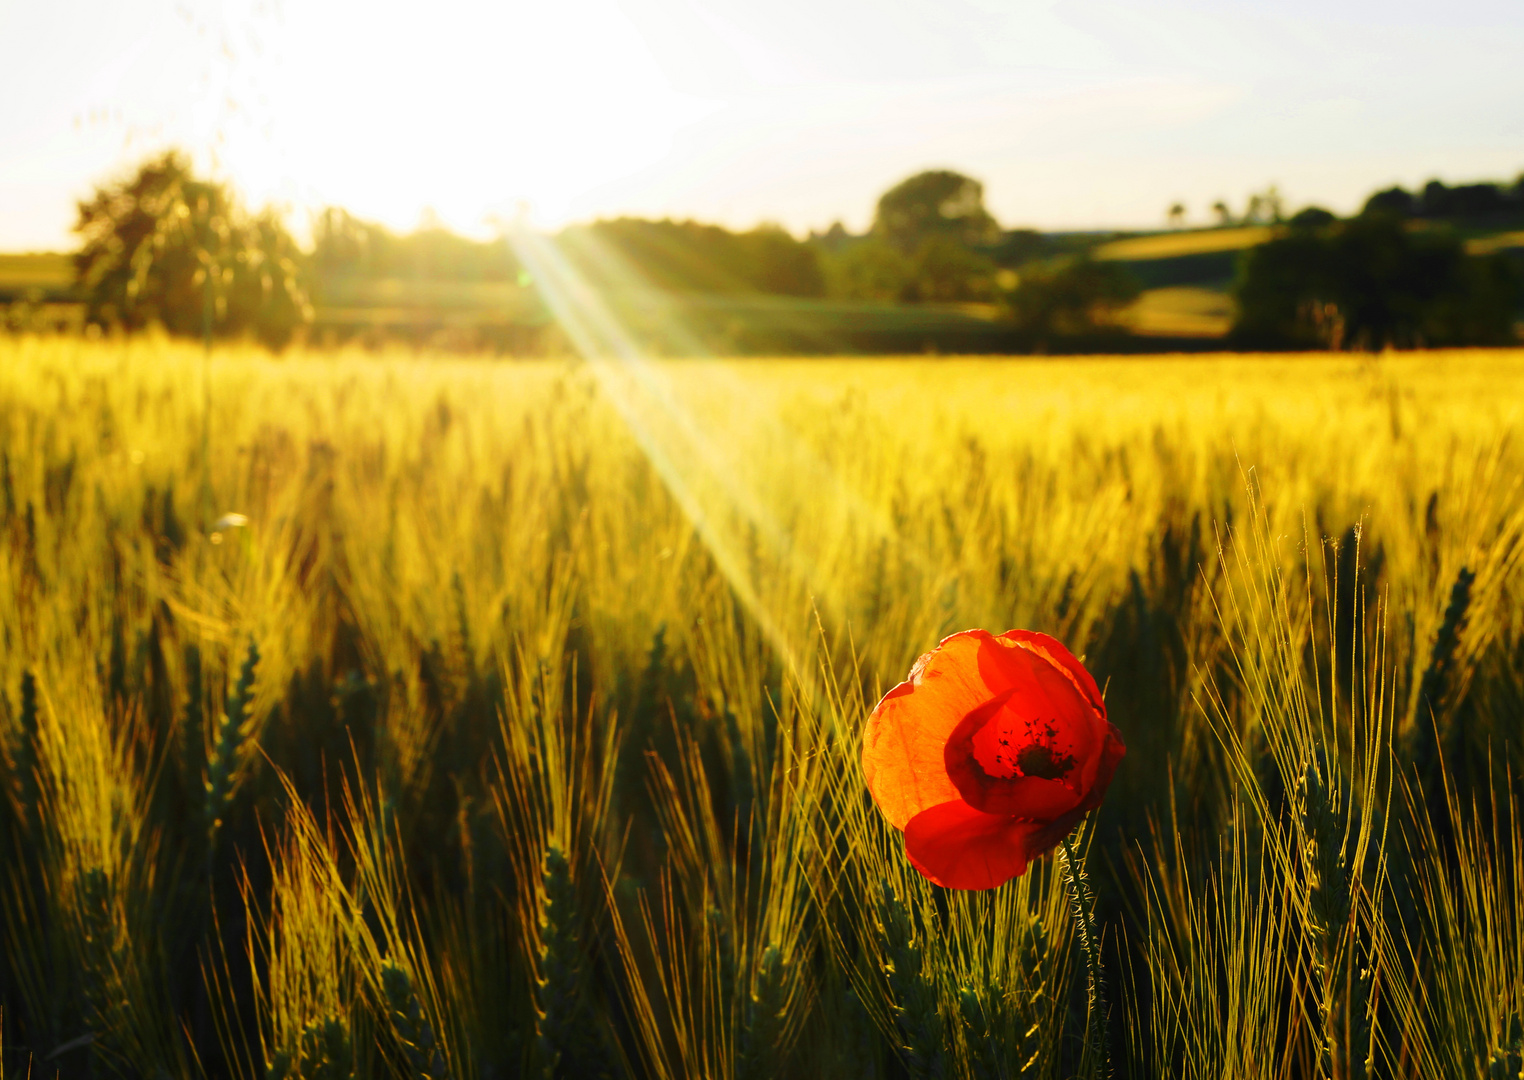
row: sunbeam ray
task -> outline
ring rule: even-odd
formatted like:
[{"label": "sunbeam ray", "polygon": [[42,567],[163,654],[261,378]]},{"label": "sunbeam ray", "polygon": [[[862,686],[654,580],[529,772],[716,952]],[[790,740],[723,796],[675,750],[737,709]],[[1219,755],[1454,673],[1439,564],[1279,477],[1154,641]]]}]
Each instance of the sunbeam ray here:
[{"label": "sunbeam ray", "polygon": [[[833,616],[846,617],[840,598],[832,595],[820,563],[821,553],[804,549],[747,477],[723,433],[706,431],[701,418],[678,395],[667,372],[653,360],[605,292],[577,263],[595,261],[599,274],[636,302],[654,290],[619,254],[587,234],[579,237],[571,259],[557,244],[523,227],[509,235],[515,257],[530,271],[548,307],[709,551],[740,601],[755,618],[772,645],[795,670],[801,639],[787,630],[790,620],[773,597],[764,597],[745,556],[760,541],[770,562],[784,574],[785,587],[770,592],[800,599],[800,615],[812,604]],[[844,483],[836,471],[771,415],[751,413],[770,446],[780,448],[797,482],[818,493],[816,503],[839,519],[839,529],[864,532],[923,569],[930,565],[895,532],[884,513]],[[706,377],[716,380],[734,401],[745,401],[750,389],[718,360],[705,368]],[[704,348],[674,310],[664,331],[690,354],[704,355]]]},{"label": "sunbeam ray", "polygon": [[551,242],[522,228],[509,237],[516,257],[528,268],[549,307],[611,403],[709,551],[732,589],[787,665],[800,672],[797,650],[775,615],[762,600],[719,516],[737,513],[779,549],[783,537],[748,491],[713,472],[714,452],[633,339],[597,291]]}]

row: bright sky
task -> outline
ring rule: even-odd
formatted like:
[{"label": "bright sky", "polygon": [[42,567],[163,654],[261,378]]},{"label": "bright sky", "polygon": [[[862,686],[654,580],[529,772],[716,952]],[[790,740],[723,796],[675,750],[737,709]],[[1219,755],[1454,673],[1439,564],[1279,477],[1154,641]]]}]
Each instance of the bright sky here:
[{"label": "bright sky", "polygon": [[952,167],[985,181],[988,206],[1007,227],[1159,226],[1170,203],[1181,199],[1196,222],[1219,197],[1240,208],[1249,193],[1277,183],[1293,207],[1313,202],[1348,211],[1379,185],[1514,177],[1524,170],[1524,10],[1519,0],[858,0],[434,0],[425,3],[384,0],[0,0],[0,250],[68,248],[75,200],[164,144],[184,145],[256,203],[274,200],[295,210],[333,203],[404,229],[431,212],[453,228],[479,235],[523,206],[543,226],[620,213],[692,217],[743,227],[771,219],[799,232],[838,220],[863,229],[882,190],[922,167]]}]

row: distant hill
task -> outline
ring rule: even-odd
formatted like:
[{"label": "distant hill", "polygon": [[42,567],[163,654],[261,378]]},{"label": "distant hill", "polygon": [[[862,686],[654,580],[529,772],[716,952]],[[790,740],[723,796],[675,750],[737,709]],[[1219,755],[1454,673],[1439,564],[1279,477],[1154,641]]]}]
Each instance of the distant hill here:
[{"label": "distant hill", "polygon": [[43,331],[77,331],[83,327],[85,310],[75,288],[73,263],[71,255],[56,253],[23,253],[19,254],[0,254],[0,330],[10,328]]},{"label": "distant hill", "polygon": [[72,296],[74,271],[71,255],[56,253],[25,253],[21,254],[0,254],[0,304],[27,299],[65,299]]}]

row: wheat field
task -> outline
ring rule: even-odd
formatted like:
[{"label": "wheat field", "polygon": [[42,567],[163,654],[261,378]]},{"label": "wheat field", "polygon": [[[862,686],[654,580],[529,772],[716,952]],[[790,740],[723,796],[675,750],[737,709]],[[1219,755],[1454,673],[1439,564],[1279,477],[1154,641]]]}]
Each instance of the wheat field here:
[{"label": "wheat field", "polygon": [[[0,338],[0,1076],[288,1078],[656,1077],[1519,1077],[1524,1066],[1524,834],[1518,815],[1524,701],[1524,352],[1262,357],[502,363],[413,354],[213,352],[167,341]],[[919,878],[865,792],[857,754],[867,712],[941,636],[970,627],[1039,629],[1064,641],[1095,675],[1129,751],[1102,808],[1076,836],[1084,867],[1060,853],[988,894],[944,891]],[[1093,896],[1093,941],[1073,913],[1075,888]]]}]

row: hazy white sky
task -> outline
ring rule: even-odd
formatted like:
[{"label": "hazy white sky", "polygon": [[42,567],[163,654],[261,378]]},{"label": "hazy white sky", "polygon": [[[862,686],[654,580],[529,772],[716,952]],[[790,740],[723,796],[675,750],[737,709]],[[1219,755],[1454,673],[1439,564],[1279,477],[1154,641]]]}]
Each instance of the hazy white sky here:
[{"label": "hazy white sky", "polygon": [[1295,207],[1311,201],[1347,211],[1378,185],[1517,176],[1524,168],[1524,7],[1518,0],[910,0],[440,0],[406,4],[375,0],[0,0],[0,251],[70,247],[75,200],[161,145],[185,145],[256,204],[274,199],[296,211],[332,202],[405,229],[429,211],[460,230],[479,234],[523,205],[543,225],[618,213],[688,216],[745,227],[769,219],[798,231],[840,220],[861,229],[884,188],[921,167],[953,167],[984,180],[989,207],[1006,226],[1156,225],[1177,198],[1198,221],[1219,197],[1239,207],[1249,193],[1276,182]]}]

